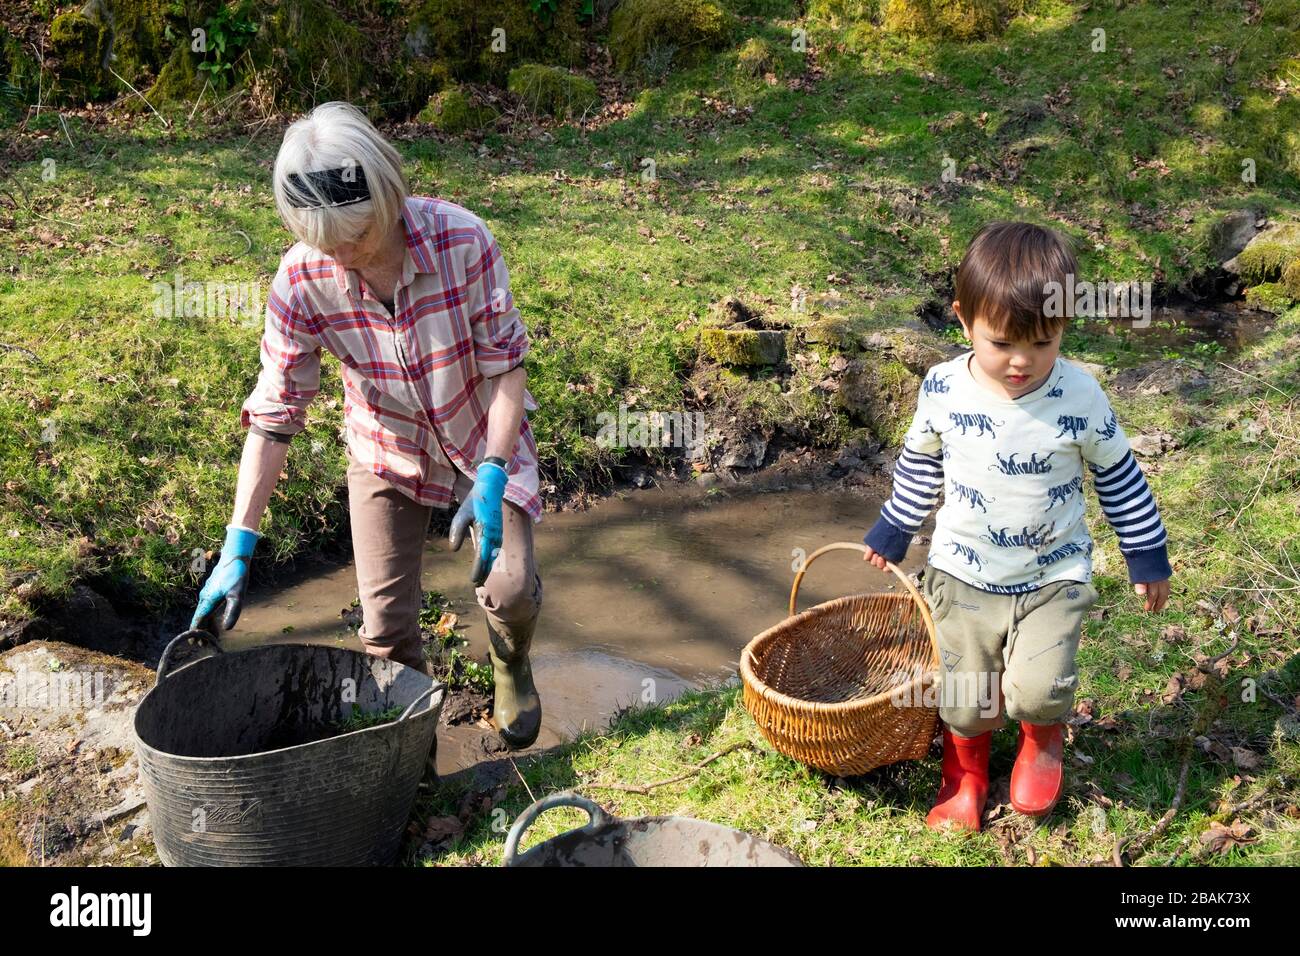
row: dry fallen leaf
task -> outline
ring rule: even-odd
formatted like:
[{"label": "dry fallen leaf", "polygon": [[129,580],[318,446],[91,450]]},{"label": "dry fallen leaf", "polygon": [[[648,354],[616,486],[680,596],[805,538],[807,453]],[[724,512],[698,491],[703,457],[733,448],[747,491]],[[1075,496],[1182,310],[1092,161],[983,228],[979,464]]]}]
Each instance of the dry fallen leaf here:
[{"label": "dry fallen leaf", "polygon": [[1166,641],[1170,643],[1181,643],[1187,640],[1186,630],[1180,625],[1172,624],[1164,629],[1161,636]]},{"label": "dry fallen leaf", "polygon": [[1243,747],[1233,747],[1231,750],[1233,760],[1236,766],[1241,770],[1250,771],[1258,770],[1262,765],[1262,761],[1259,755],[1253,751]]},{"label": "dry fallen leaf", "polygon": [[1226,826],[1216,821],[1212,823],[1208,830],[1201,835],[1200,840],[1211,852],[1225,853],[1230,851],[1232,847],[1254,842],[1253,832],[1250,827],[1238,819],[1233,821],[1232,826]]},{"label": "dry fallen leaf", "polygon": [[424,839],[437,843],[458,836],[464,831],[464,824],[457,816],[443,816],[429,819],[424,831]]},{"label": "dry fallen leaf", "polygon": [[1163,703],[1167,704],[1171,704],[1181,699],[1183,693],[1186,688],[1186,678],[1183,673],[1179,672],[1171,676],[1164,691],[1161,696]]}]

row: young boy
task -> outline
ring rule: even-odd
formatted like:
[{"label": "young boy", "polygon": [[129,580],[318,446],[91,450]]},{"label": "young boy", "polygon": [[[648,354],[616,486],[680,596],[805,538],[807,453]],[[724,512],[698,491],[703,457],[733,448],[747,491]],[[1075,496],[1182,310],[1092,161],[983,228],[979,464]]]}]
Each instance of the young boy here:
[{"label": "young boy", "polygon": [[1037,817],[1049,813],[1062,791],[1062,722],[1071,712],[1078,680],[1075,661],[1082,620],[1099,595],[1090,583],[1092,543],[1085,522],[1082,464],[1087,463],[1107,522],[1115,529],[1136,593],[1146,597],[1146,611],[1159,611],[1167,602],[1171,573],[1165,534],[1153,497],[1105,394],[1092,376],[1058,356],[1066,316],[1044,315],[1051,282],[1064,284],[1078,266],[1068,243],[1054,231],[1027,223],[993,222],[978,231],[957,271],[954,307],[972,350],[929,369],[921,385],[915,414],[894,472],[894,490],[865,539],[867,560],[879,567],[900,560],[944,489],[922,586],[937,628],[941,657],[943,742],[942,783],[926,824],[979,830],[988,788],[988,762],[992,732],[1004,724],[1003,712],[1021,725],[1009,796],[1015,810]]}]

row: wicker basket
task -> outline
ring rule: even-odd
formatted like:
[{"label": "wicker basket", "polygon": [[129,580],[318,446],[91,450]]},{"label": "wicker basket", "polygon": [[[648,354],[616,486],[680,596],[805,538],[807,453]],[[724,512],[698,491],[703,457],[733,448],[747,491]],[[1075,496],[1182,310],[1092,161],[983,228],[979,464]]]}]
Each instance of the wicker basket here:
[{"label": "wicker basket", "polygon": [[781,753],[839,777],[862,774],[886,764],[925,756],[936,733],[937,707],[923,706],[939,666],[935,628],[926,600],[893,562],[886,565],[903,583],[909,594],[861,594],[835,599],[794,615],[798,590],[807,567],[822,554],[834,550],[866,550],[862,544],[831,543],[813,552],[795,576],[790,598],[788,618],[753,638],[740,655],[745,706],[768,741]]}]

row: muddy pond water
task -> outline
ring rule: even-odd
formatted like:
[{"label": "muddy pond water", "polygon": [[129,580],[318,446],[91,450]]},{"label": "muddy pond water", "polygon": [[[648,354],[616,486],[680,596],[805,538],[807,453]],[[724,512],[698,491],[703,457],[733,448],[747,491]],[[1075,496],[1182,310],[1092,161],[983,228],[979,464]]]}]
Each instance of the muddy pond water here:
[{"label": "muddy pond water", "polygon": [[[534,676],[543,702],[543,728],[536,747],[551,747],[586,729],[603,728],[620,707],[643,700],[668,700],[689,687],[715,685],[737,675],[739,652],[754,635],[785,618],[797,547],[808,553],[831,541],[858,542],[879,513],[880,499],[855,490],[736,491],[688,486],[623,492],[582,512],[549,513],[535,528],[535,553],[545,592],[533,647]],[[354,633],[339,616],[357,595],[353,565],[341,563],[249,599],[236,629],[224,639],[233,649],[271,640],[322,643],[362,649]],[[469,546],[453,554],[442,536],[429,536],[421,583],[450,599],[474,658],[484,660],[488,646],[485,619],[470,583]],[[799,609],[848,594],[899,588],[896,577],[864,563],[859,552],[825,554],[810,568],[800,589]],[[439,732],[439,772],[449,773],[480,760],[482,732],[462,733],[456,726]],[[925,549],[917,548],[904,571],[921,567]]]}]

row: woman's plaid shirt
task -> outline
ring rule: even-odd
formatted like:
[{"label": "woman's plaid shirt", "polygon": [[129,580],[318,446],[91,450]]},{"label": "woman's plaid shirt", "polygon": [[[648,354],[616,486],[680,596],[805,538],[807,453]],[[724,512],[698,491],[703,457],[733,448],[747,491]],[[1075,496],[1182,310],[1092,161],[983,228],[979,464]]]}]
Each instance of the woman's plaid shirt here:
[{"label": "woman's plaid shirt", "polygon": [[[530,342],[511,295],[507,269],[496,241],[483,221],[461,206],[436,198],[408,197],[403,213],[407,238],[407,253],[392,315],[354,270],[348,270],[301,241],[285,252],[268,297],[258,383],[241,408],[241,424],[282,441],[305,428],[306,409],[319,390],[322,347],[340,359],[344,387],[347,439],[354,457],[416,501],[443,508],[450,506],[456,469],[475,479],[474,464],[486,454],[488,410],[496,390],[495,378],[521,364]],[[536,448],[526,412],[539,407],[526,389],[524,411],[504,497],[523,508],[536,523],[541,517]]]}]

